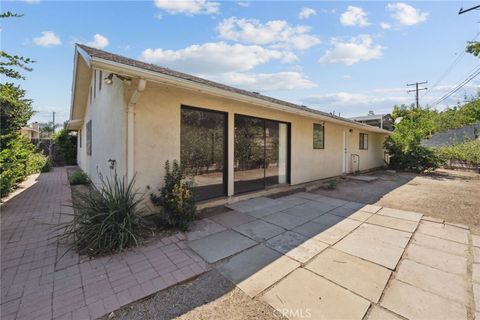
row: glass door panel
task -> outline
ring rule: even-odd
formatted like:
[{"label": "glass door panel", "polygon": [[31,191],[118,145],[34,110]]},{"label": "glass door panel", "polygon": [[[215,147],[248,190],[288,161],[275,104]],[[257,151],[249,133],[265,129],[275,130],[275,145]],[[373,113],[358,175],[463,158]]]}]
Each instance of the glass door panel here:
[{"label": "glass door panel", "polygon": [[226,177],[225,167],[226,149],[226,134],[225,130],[226,120],[226,114],[213,111],[186,107],[182,107],[181,112],[181,163],[185,170],[187,175],[192,176],[195,184],[196,194],[198,200],[204,200],[225,195]]}]

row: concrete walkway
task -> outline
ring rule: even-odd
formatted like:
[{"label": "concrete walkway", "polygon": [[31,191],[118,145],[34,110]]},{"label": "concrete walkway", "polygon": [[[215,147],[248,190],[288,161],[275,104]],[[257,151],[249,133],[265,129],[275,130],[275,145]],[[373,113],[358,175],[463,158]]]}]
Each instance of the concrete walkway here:
[{"label": "concrete walkway", "polygon": [[443,221],[423,216],[419,213],[392,209],[335,199],[311,193],[302,192],[276,199],[260,198],[239,202],[229,206],[232,211],[196,222],[192,231],[186,234],[189,246],[248,295],[270,305],[280,314],[293,319],[480,319],[480,254],[480,238],[471,234],[465,226],[448,224]]},{"label": "concrete walkway", "polygon": [[54,168],[51,172],[39,175],[38,180],[21,193],[10,199],[1,206],[1,319],[88,319],[100,317],[125,305],[202,273],[207,269],[206,264],[185,245],[184,236],[180,233],[142,246],[118,255],[90,260],[71,252],[61,258],[67,248],[57,242],[58,224],[69,220],[69,216],[60,213],[72,214],[71,195],[65,168]]}]

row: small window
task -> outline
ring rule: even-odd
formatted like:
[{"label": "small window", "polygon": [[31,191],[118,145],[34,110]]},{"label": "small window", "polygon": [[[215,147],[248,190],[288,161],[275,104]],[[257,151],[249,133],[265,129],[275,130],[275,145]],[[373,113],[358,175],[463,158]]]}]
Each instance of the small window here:
[{"label": "small window", "polygon": [[78,134],[79,148],[82,148],[82,130],[80,130],[79,129]]},{"label": "small window", "polygon": [[89,96],[90,104],[92,104],[92,87],[90,87],[90,92],[89,90],[90,95]]},{"label": "small window", "polygon": [[99,91],[101,91],[102,87],[103,78],[102,71],[99,71]]},{"label": "small window", "polygon": [[313,124],[313,149],[324,149],[324,125],[318,124]]},{"label": "small window", "polygon": [[87,155],[91,155],[92,153],[92,122],[91,120],[87,122],[86,129],[86,135],[87,143],[86,148],[87,146]]},{"label": "small window", "polygon": [[97,72],[95,69],[94,74],[94,86],[93,88],[94,98],[96,98],[97,82]]},{"label": "small window", "polygon": [[367,150],[368,148],[368,134],[360,133],[359,136],[359,149],[362,150]]}]

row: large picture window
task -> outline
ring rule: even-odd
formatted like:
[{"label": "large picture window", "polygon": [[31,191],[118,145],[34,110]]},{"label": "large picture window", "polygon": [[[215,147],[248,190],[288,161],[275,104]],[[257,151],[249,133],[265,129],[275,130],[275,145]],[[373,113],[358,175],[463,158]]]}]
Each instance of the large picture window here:
[{"label": "large picture window", "polygon": [[317,123],[313,124],[313,149],[324,149],[324,126],[320,124],[315,124]]},{"label": "large picture window", "polygon": [[359,136],[359,149],[362,150],[367,150],[368,148],[368,134],[360,133]]},{"label": "large picture window", "polygon": [[196,191],[196,196],[198,200],[203,200],[222,196],[226,195],[226,183],[227,179],[226,166],[227,162],[226,157],[226,144],[227,140],[226,133],[226,113],[184,106],[182,106],[181,113],[181,163],[187,174],[193,177]]}]

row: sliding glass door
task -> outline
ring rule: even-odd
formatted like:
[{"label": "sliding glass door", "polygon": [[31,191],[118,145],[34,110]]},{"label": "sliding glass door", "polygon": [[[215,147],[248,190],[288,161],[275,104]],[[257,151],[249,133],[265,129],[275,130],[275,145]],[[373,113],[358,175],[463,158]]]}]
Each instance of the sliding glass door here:
[{"label": "sliding glass door", "polygon": [[234,149],[235,153],[234,174],[234,189],[236,194],[251,191],[262,189],[272,185],[287,183],[288,171],[288,124],[271,120],[261,119],[247,116],[235,115],[235,126]]},{"label": "sliding glass door", "polygon": [[192,176],[196,187],[197,200],[203,200],[227,195],[226,194],[226,187],[227,175],[226,171],[227,165],[226,154],[227,150],[226,145],[227,141],[226,130],[227,117],[226,113],[219,112],[208,110],[182,106],[181,113],[181,163],[188,175]]}]

